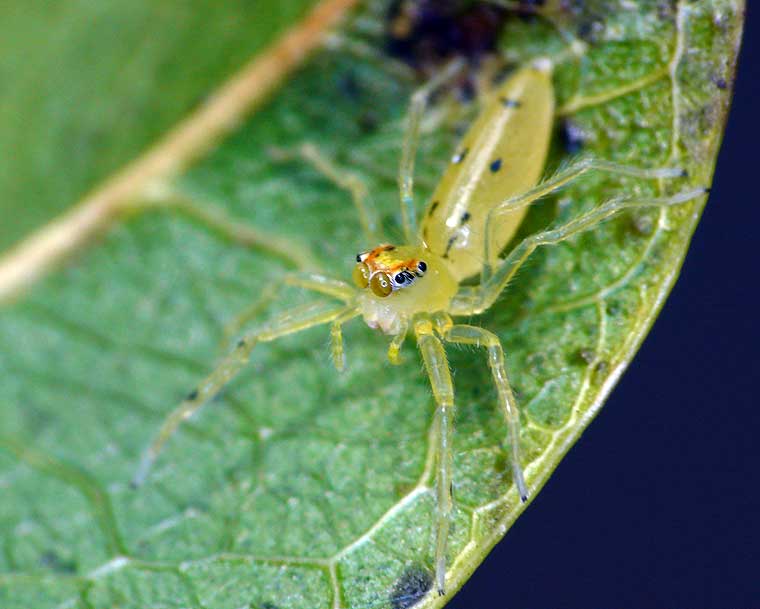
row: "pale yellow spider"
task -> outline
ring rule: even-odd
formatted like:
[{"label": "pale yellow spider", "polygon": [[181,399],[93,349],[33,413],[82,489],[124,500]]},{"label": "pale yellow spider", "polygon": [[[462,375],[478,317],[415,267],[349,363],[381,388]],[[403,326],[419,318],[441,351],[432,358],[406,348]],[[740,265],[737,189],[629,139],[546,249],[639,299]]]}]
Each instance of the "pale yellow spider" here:
[{"label": "pale yellow spider", "polygon": [[[448,535],[452,510],[452,421],[455,402],[453,384],[443,343],[474,345],[486,349],[501,411],[506,421],[514,488],[524,502],[530,493],[521,466],[519,409],[508,379],[502,347],[496,334],[478,326],[455,323],[453,317],[475,317],[492,307],[525,260],[539,246],[556,244],[625,210],[642,207],[678,205],[706,193],[705,189],[688,190],[669,197],[644,199],[633,197],[614,198],[563,224],[529,236],[501,256],[514,235],[529,205],[587,172],[596,171],[648,179],[666,179],[686,176],[679,168],[642,169],[589,158],[582,158],[536,186],[544,170],[554,118],[552,62],[542,57],[514,73],[492,95],[460,143],[427,206],[417,231],[412,196],[414,160],[420,123],[430,93],[462,66],[454,63],[412,96],[399,173],[401,213],[406,245],[382,244],[357,255],[352,284],[317,274],[288,274],[283,282],[335,298],[340,304],[293,309],[280,314],[268,323],[244,334],[232,351],[167,418],[154,442],[147,449],[134,479],[136,486],[143,482],[162,447],[179,425],[212,398],[246,365],[253,346],[325,323],[331,323],[331,348],[336,367],[343,368],[342,324],[360,315],[369,326],[392,336],[387,358],[399,364],[399,350],[409,329],[414,333],[430,382],[436,405],[436,448],[435,581],[439,595],[445,592]],[[304,145],[299,153],[330,179],[351,192],[369,245],[374,238],[375,224],[365,200],[365,189],[350,176],[339,171],[312,146]],[[481,274],[479,284],[462,286],[463,280]]]}]

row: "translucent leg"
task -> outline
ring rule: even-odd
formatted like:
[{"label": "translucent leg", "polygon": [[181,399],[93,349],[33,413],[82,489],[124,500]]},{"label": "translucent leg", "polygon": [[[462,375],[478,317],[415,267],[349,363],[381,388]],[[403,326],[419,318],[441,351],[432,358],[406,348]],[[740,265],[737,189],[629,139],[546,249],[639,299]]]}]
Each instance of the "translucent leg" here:
[{"label": "translucent leg", "polygon": [[341,373],[345,368],[345,354],[343,346],[342,328],[342,324],[358,315],[358,310],[354,309],[348,309],[341,315],[332,322],[330,334],[331,338],[331,354],[333,363],[336,369]]},{"label": "translucent leg", "polygon": [[314,273],[304,273],[300,274],[288,274],[281,277],[279,282],[270,284],[265,287],[261,295],[254,303],[239,314],[229,323],[225,326],[223,337],[220,342],[221,348],[226,348],[233,337],[251,320],[257,317],[274,299],[281,288],[286,285],[302,288],[310,291],[333,297],[343,301],[347,304],[353,300],[356,290],[347,283]]},{"label": "translucent leg", "polygon": [[418,344],[431,385],[436,404],[437,451],[436,488],[435,549],[435,580],[439,595],[445,595],[445,580],[447,553],[447,544],[453,505],[451,490],[453,453],[452,448],[452,429],[454,409],[454,395],[452,381],[444,348],[439,339],[435,336],[431,322],[427,319],[415,323],[415,332]]},{"label": "translucent leg", "polygon": [[152,466],[166,441],[172,436],[182,422],[191,416],[218,393],[247,363],[251,352],[256,344],[269,341],[341,318],[346,319],[349,313],[359,314],[356,310],[343,304],[320,304],[294,308],[284,312],[260,328],[247,333],[237,344],[233,351],[226,356],[219,364],[185,399],[165,420],[157,436],[144,453],[132,482],[135,488],[144,482]]},{"label": "translucent leg", "polygon": [[537,247],[545,245],[554,245],[593,227],[625,210],[648,207],[662,207],[683,204],[706,194],[709,190],[702,188],[683,192],[672,196],[656,198],[621,198],[613,199],[555,228],[537,233],[526,238],[509,253],[491,277],[484,283],[473,288],[463,287],[454,298],[450,312],[455,315],[468,315],[479,314],[491,307],[522,265]]},{"label": "translucent leg", "polygon": [[399,332],[394,337],[389,345],[388,354],[388,358],[391,364],[395,365],[399,365],[402,363],[399,354],[400,349],[406,337],[408,330],[408,323],[402,320]]},{"label": "translucent leg", "polygon": [[[486,222],[486,234],[484,260],[491,260],[491,243],[494,237],[492,232],[495,220],[504,215],[525,207],[537,200],[559,189],[588,172],[594,170],[615,175],[626,176],[644,179],[664,179],[682,177],[686,177],[686,172],[680,168],[661,168],[649,169],[623,165],[608,161],[596,159],[592,157],[585,157],[560,170],[556,174],[530,189],[497,205],[489,212]],[[483,279],[487,279],[492,270],[485,265],[483,273]]]},{"label": "translucent leg", "polygon": [[310,142],[305,142],[292,151],[288,150],[273,149],[273,155],[280,160],[285,160],[295,157],[301,158],[338,187],[348,192],[351,196],[359,218],[368,246],[379,243],[381,239],[378,230],[377,216],[371,202],[368,190],[363,180],[355,174],[335,166],[331,159],[314,144]]},{"label": "translucent leg", "polygon": [[413,193],[414,168],[419,139],[420,123],[431,94],[460,71],[464,65],[463,60],[454,60],[412,95],[404,134],[398,178],[398,184],[400,193],[402,224],[405,238],[407,243],[414,244],[417,238],[416,227],[416,211],[414,206]]},{"label": "translucent leg", "polygon": [[243,221],[231,217],[218,207],[206,205],[179,191],[169,190],[152,193],[153,198],[147,204],[173,209],[200,222],[224,237],[243,246],[262,250],[280,258],[297,269],[308,270],[316,268],[314,255],[300,244],[281,236],[277,236],[257,228]]},{"label": "translucent leg", "polygon": [[459,344],[472,345],[485,348],[488,352],[488,362],[497,391],[499,404],[504,415],[508,428],[510,448],[510,459],[514,482],[522,501],[527,501],[528,491],[524,479],[521,463],[520,452],[520,428],[519,413],[516,400],[513,393],[506,373],[503,349],[497,336],[491,332],[479,327],[467,325],[453,325],[443,331],[443,337],[445,341]]}]

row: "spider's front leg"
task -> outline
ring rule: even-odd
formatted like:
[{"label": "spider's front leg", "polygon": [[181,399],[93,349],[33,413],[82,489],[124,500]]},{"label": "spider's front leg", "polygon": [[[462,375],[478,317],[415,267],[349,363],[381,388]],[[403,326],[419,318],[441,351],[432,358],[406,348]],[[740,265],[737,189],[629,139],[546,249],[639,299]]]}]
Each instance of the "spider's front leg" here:
[{"label": "spider's front leg", "polygon": [[444,340],[451,343],[465,345],[471,345],[484,348],[488,353],[488,363],[497,391],[499,405],[508,427],[510,450],[510,460],[514,482],[521,500],[526,501],[528,497],[528,490],[524,478],[520,453],[520,431],[519,410],[506,371],[504,353],[499,339],[494,333],[479,327],[461,324],[455,325],[448,315],[442,315],[439,321],[439,331]]},{"label": "spider's front leg", "polygon": [[451,490],[452,480],[452,463],[453,459],[452,440],[454,409],[454,390],[447,359],[442,343],[435,334],[432,322],[429,318],[423,318],[415,322],[414,329],[418,344],[431,385],[436,405],[436,435],[438,444],[436,454],[436,477],[435,560],[435,577],[438,594],[445,595],[445,581],[447,554],[447,544],[453,505]]},{"label": "spider's front leg", "polygon": [[204,380],[199,383],[196,389],[192,390],[176,409],[167,416],[158,434],[142,455],[141,461],[132,482],[133,488],[142,485],[146,479],[152,466],[164,445],[176,431],[182,422],[190,417],[217,394],[247,363],[251,352],[256,344],[270,341],[326,323],[344,322],[360,313],[353,304],[345,303],[313,304],[294,308],[283,312],[264,325],[243,335],[232,350]]}]

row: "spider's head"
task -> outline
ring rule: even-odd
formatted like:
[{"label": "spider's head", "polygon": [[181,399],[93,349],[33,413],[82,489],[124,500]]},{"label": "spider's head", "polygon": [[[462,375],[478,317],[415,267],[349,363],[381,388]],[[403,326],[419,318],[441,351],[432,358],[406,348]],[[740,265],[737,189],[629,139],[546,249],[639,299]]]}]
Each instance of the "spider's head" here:
[{"label": "spider's head", "polygon": [[457,289],[457,283],[450,274],[444,261],[423,246],[396,246],[385,244],[357,255],[352,279],[362,293],[360,299],[363,315],[367,324],[390,334],[396,333],[402,319],[410,319],[415,313],[447,310],[450,301]]},{"label": "spider's head", "polygon": [[410,252],[403,251],[411,248],[400,248],[385,243],[371,250],[356,255],[356,264],[352,276],[355,284],[360,288],[369,288],[374,295],[380,298],[388,297],[394,292],[411,287],[416,281],[424,276],[428,267],[425,261],[415,257],[406,257]]}]

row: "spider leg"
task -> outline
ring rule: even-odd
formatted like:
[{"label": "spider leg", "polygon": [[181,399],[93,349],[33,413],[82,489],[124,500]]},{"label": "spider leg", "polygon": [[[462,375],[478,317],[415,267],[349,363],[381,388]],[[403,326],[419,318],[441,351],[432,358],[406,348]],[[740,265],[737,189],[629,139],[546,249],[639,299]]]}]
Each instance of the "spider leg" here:
[{"label": "spider leg", "polygon": [[435,577],[438,594],[442,596],[445,592],[445,581],[447,544],[453,505],[451,488],[453,455],[452,446],[452,432],[454,409],[454,394],[452,380],[445,351],[441,342],[435,335],[433,326],[429,319],[421,319],[415,323],[414,328],[418,344],[431,385],[436,404],[436,414],[437,460],[435,491],[436,498],[435,533]]},{"label": "spider leg", "polygon": [[220,342],[220,348],[226,348],[232,339],[242,328],[247,323],[262,313],[265,309],[275,298],[284,285],[296,287],[339,299],[347,304],[352,301],[355,295],[355,289],[345,282],[314,273],[292,273],[278,277],[279,281],[270,283],[265,287],[260,296],[254,302],[225,325],[222,338]]},{"label": "spider leg", "polygon": [[345,368],[345,353],[343,348],[342,325],[359,314],[359,310],[355,308],[350,308],[332,321],[330,333],[331,341],[331,353],[333,364],[338,372],[342,372]]},{"label": "spider leg", "polygon": [[479,286],[462,288],[454,298],[449,312],[454,315],[472,315],[479,314],[491,307],[522,265],[538,247],[546,245],[555,245],[579,233],[586,231],[626,210],[649,207],[665,207],[683,204],[705,195],[708,191],[705,187],[682,192],[671,196],[644,198],[617,198],[610,200],[591,210],[558,226],[527,237],[521,242],[504,258],[499,266],[491,276]]},{"label": "spider leg", "polygon": [[510,459],[513,475],[513,479],[521,500],[526,502],[528,495],[528,490],[524,479],[520,455],[520,429],[519,412],[516,401],[507,376],[503,349],[497,336],[484,328],[461,324],[454,325],[447,315],[447,323],[441,330],[441,335],[445,341],[457,344],[472,345],[485,348],[488,353],[488,363],[497,391],[499,404],[504,416],[508,428],[510,449]]},{"label": "spider leg", "polygon": [[353,306],[332,303],[327,305],[321,303],[287,310],[259,328],[246,333],[238,342],[236,346],[217,366],[180,404],[176,409],[167,416],[157,436],[144,452],[132,483],[134,487],[140,486],[146,479],[150,469],[167,440],[173,435],[182,422],[190,417],[217,394],[247,363],[251,352],[256,344],[275,340],[281,337],[342,318],[347,319],[349,313],[359,314]]},{"label": "spider leg", "polygon": [[399,353],[401,347],[406,337],[408,330],[408,321],[402,320],[399,331],[392,339],[388,351],[388,358],[391,364],[396,365],[400,365],[402,362]]},{"label": "spider leg", "polygon": [[364,181],[356,174],[336,166],[332,160],[312,142],[304,142],[292,150],[275,148],[271,150],[273,158],[284,161],[294,158],[300,158],[337,187],[349,193],[356,209],[364,234],[368,244],[380,243],[378,218],[370,197],[368,189]]},{"label": "spider leg", "polygon": [[141,209],[164,208],[173,210],[201,223],[223,237],[242,246],[267,252],[281,259],[294,269],[311,270],[316,268],[316,257],[304,246],[283,236],[276,235],[251,225],[245,221],[232,217],[220,207],[209,204],[177,189],[161,187],[149,192],[147,200],[140,203]]},{"label": "spider leg", "polygon": [[[591,157],[583,157],[532,188],[497,205],[489,212],[485,226],[486,235],[485,244],[484,260],[488,261],[492,260],[491,255],[500,253],[491,251],[491,243],[495,241],[493,231],[499,217],[530,205],[537,200],[560,189],[588,172],[593,171],[643,179],[667,179],[687,176],[686,172],[680,168],[646,168],[624,165]],[[489,264],[485,264],[481,280],[481,284],[485,282],[492,271]]]},{"label": "spider leg", "polygon": [[398,183],[400,195],[402,224],[406,243],[413,244],[418,239],[416,227],[416,213],[413,197],[414,166],[419,140],[420,125],[430,96],[433,92],[457,74],[464,67],[464,62],[460,60],[454,60],[425,84],[412,94],[407,116],[398,175]]}]

